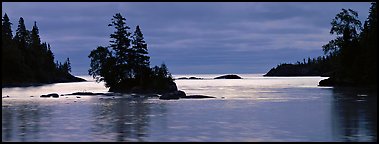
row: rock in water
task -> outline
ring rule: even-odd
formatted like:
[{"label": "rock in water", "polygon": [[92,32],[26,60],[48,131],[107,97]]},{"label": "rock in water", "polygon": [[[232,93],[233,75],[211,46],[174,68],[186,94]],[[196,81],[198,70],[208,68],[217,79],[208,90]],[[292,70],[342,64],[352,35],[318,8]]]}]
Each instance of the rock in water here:
[{"label": "rock in water", "polygon": [[159,99],[166,100],[174,99],[178,99],[182,97],[185,97],[186,96],[185,92],[179,90],[177,91],[166,93],[159,97]]},{"label": "rock in water", "polygon": [[240,76],[236,75],[222,75],[224,76],[220,76],[213,79],[242,79]]},{"label": "rock in water", "polygon": [[217,98],[212,96],[198,95],[188,95],[190,96],[180,97],[183,98],[193,99],[206,98]]},{"label": "rock in water", "polygon": [[58,98],[60,96],[56,93],[50,93],[52,94],[42,95],[39,97],[49,97]]}]

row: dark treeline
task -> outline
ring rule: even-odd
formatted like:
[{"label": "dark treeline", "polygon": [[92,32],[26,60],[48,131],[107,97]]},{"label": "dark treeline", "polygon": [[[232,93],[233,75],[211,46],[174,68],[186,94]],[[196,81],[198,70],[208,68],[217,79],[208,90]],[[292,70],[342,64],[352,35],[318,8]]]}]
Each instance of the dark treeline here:
[{"label": "dark treeline", "polygon": [[304,58],[302,62],[298,61],[294,64],[288,63],[283,63],[276,66],[278,67],[272,69],[266,74],[263,76],[329,76],[331,75],[331,71],[332,65],[331,60],[332,56],[320,56],[316,58],[312,58],[312,60],[309,56],[306,61]]},{"label": "dark treeline", "polygon": [[60,82],[83,81],[83,79],[77,78],[70,74],[71,70],[71,66],[69,58],[63,63],[59,62],[58,61],[54,62],[54,55],[49,44],[45,42],[41,42],[39,34],[39,29],[35,21],[31,30],[27,30],[25,26],[24,19],[20,17],[17,29],[15,34],[13,37],[12,28],[12,24],[9,19],[6,13],[5,13],[2,19],[2,87],[7,86],[19,86],[33,84],[39,84]]},{"label": "dark treeline", "polygon": [[328,86],[334,85],[345,86],[377,86],[377,13],[376,2],[372,2],[370,7],[369,14],[362,27],[362,23],[358,19],[358,13],[350,9],[342,9],[342,11],[335,16],[331,23],[331,27],[330,34],[335,34],[336,38],[332,40],[327,44],[322,46],[325,55],[316,59],[316,61],[311,60],[303,63],[299,62],[296,64],[282,64],[272,69],[265,75],[272,76],[280,75],[279,69],[284,72],[288,72],[290,70],[285,69],[286,65],[291,65],[300,69],[306,69],[306,67],[310,67],[311,73],[316,73],[320,76],[326,74],[331,77],[329,79],[321,81],[319,85]]},{"label": "dark treeline", "polygon": [[127,92],[146,93],[164,93],[178,90],[175,84],[172,77],[164,63],[159,66],[150,67],[150,58],[148,55],[148,49],[141,30],[138,24],[133,34],[127,30],[131,29],[126,24],[125,19],[119,12],[113,16],[112,21],[108,26],[115,28],[115,32],[110,35],[110,45],[105,47],[103,46],[99,46],[94,50],[92,50],[88,57],[91,59],[91,63],[89,71],[89,75],[92,75],[98,82],[103,81],[105,82],[105,86],[110,88],[109,91],[114,92],[122,92],[129,93]]}]

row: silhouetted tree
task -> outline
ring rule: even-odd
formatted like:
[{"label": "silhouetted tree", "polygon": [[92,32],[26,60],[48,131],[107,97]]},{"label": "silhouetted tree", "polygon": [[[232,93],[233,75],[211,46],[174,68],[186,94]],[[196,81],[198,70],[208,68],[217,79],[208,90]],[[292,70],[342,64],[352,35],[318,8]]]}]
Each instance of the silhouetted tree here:
[{"label": "silhouetted tree", "polygon": [[126,25],[125,19],[120,13],[116,13],[111,20],[112,20],[112,23],[107,26],[112,26],[116,29],[114,33],[110,35],[111,40],[110,41],[110,48],[114,51],[115,57],[114,55],[115,61],[114,67],[118,74],[117,75],[117,81],[121,81],[125,79],[132,78],[133,74],[130,68],[129,67],[128,62],[130,58],[130,41],[129,36],[132,34],[127,30],[131,28],[130,27]]},{"label": "silhouetted tree", "polygon": [[109,91],[118,92],[129,92],[136,89],[149,91],[162,92],[168,91],[173,84],[173,80],[165,64],[162,64],[161,67],[156,66],[151,70],[150,65],[147,46],[139,26],[137,26],[131,41],[129,38],[131,33],[128,32],[129,27],[125,25],[125,18],[122,17],[120,13],[116,13],[111,20],[113,22],[107,26],[114,26],[116,30],[110,37],[111,38],[109,47],[98,46],[95,50],[92,50],[88,57],[91,59],[89,73],[97,82],[104,81],[106,87],[110,87]]},{"label": "silhouetted tree", "polygon": [[357,61],[356,66],[361,70],[360,74],[362,82],[370,84],[377,85],[377,73],[378,75],[377,68],[377,52],[378,47],[377,42],[377,13],[376,2],[372,2],[371,5],[369,12],[369,15],[367,19],[364,24],[364,27],[360,35],[360,45],[361,49],[359,57],[360,57],[359,61]]},{"label": "silhouetted tree", "polygon": [[28,31],[27,31],[24,23],[24,19],[21,17],[20,16],[18,27],[16,31],[15,40],[20,46],[20,47],[25,48],[26,46],[26,41],[28,40],[26,40],[28,36]]},{"label": "silhouetted tree", "polygon": [[338,13],[331,23],[332,27],[331,26],[330,34],[336,34],[337,38],[333,40],[329,41],[329,43],[323,46],[324,53],[335,54],[337,57],[335,64],[336,64],[336,73],[339,73],[339,76],[345,77],[352,76],[354,69],[352,66],[352,64],[355,59],[355,54],[358,50],[358,40],[359,32],[361,29],[361,23],[358,19],[358,13],[350,9],[346,10],[347,9],[342,9],[341,13]]},{"label": "silhouetted tree", "polygon": [[145,76],[148,76],[148,71],[150,63],[148,53],[147,45],[145,41],[142,33],[138,25],[137,24],[136,29],[132,37],[133,38],[132,43],[132,47],[129,53],[130,59],[131,57],[129,64],[135,73],[135,78],[139,79],[141,84],[142,83]]},{"label": "silhouetted tree", "polygon": [[12,40],[13,36],[11,28],[12,23],[9,20],[9,18],[6,13],[5,13],[2,20],[2,38],[3,42],[10,42]]},{"label": "silhouetted tree", "polygon": [[[12,33],[11,24],[9,20],[8,15],[4,14],[2,21],[2,79],[3,85],[8,85],[28,83],[50,83],[54,82],[77,81],[78,79],[68,73],[72,70],[71,69],[70,63],[68,60],[64,65],[54,63],[54,56],[51,50],[50,45],[45,42],[41,44],[41,40],[39,34],[39,30],[36,21],[30,31],[26,29],[23,17],[20,17],[18,27],[15,35],[13,38]],[[63,69],[64,66],[67,69]]]}]

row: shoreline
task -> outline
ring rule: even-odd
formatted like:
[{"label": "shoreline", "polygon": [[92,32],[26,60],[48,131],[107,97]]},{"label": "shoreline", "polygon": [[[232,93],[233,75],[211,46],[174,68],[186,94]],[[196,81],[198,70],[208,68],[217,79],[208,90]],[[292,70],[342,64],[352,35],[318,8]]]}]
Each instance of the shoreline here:
[{"label": "shoreline", "polygon": [[50,84],[62,83],[79,82],[83,82],[88,81],[84,79],[76,76],[73,76],[72,79],[68,80],[67,79],[65,80],[58,80],[54,82],[38,83],[40,82],[32,82],[16,83],[9,83],[3,84],[2,82],[2,88],[15,88],[19,87],[22,88],[31,87],[35,87],[42,86]]}]

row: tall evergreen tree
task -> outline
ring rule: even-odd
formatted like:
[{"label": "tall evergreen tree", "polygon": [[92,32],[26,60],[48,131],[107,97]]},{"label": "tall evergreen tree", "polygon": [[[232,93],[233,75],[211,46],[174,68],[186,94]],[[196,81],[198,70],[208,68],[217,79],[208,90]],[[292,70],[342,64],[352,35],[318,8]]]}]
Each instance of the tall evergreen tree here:
[{"label": "tall evergreen tree", "polygon": [[67,58],[65,64],[66,62],[67,68],[66,69],[67,73],[71,72],[71,65],[70,60],[71,59]]},{"label": "tall evergreen tree", "polygon": [[151,70],[150,65],[146,42],[144,40],[143,35],[139,26],[137,26],[131,41],[129,38],[131,34],[127,31],[129,28],[125,22],[125,18],[123,18],[119,12],[113,16],[112,21],[113,22],[107,26],[114,26],[116,30],[115,32],[111,34],[110,46],[108,47],[99,46],[94,50],[92,50],[88,57],[91,59],[91,63],[89,73],[97,82],[104,81],[106,87],[110,87],[109,91],[116,92],[129,92],[137,89],[140,90],[145,90],[149,92],[153,91],[161,93],[174,90],[177,87],[173,87],[174,83],[172,78],[168,71],[167,67],[163,64],[159,69],[158,65]]},{"label": "tall evergreen tree", "polygon": [[[144,38],[139,26],[137,24],[136,29],[132,37],[133,38],[132,43],[132,47],[130,53],[131,58],[130,63],[131,67],[136,74],[135,74],[137,78],[138,76],[140,79],[144,79],[142,77],[146,75],[145,73],[146,71],[150,66],[150,60],[149,62],[150,57],[148,55],[148,51],[146,41],[145,43]],[[139,74],[141,75],[136,75],[137,74]]]},{"label": "tall evergreen tree", "polygon": [[5,13],[2,20],[2,38],[3,42],[10,42],[12,40],[13,36],[11,28],[12,23],[11,23],[7,14]]},{"label": "tall evergreen tree", "polygon": [[1,45],[2,52],[3,54],[1,59],[2,61],[2,80],[3,82],[7,82],[10,79],[12,79],[17,76],[13,75],[18,72],[13,72],[13,73],[10,71],[21,71],[17,68],[21,65],[18,62],[17,56],[20,52],[14,47],[12,31],[11,27],[12,23],[11,23],[7,14],[5,13],[2,19],[2,47]]},{"label": "tall evergreen tree", "polygon": [[336,34],[337,38],[333,40],[329,41],[329,43],[323,46],[324,53],[329,53],[329,55],[337,55],[336,66],[336,72],[338,75],[338,77],[351,77],[355,70],[352,65],[356,57],[354,53],[357,53],[358,49],[358,39],[359,33],[361,29],[361,23],[358,19],[358,13],[350,9],[346,10],[347,9],[342,9],[341,13],[338,13],[331,23],[332,27],[329,34]]},{"label": "tall evergreen tree", "polygon": [[360,75],[363,83],[376,84],[377,84],[377,47],[378,49],[377,40],[377,13],[376,2],[372,2],[371,5],[369,12],[369,15],[367,19],[364,24],[364,28],[361,34],[360,35],[360,58],[357,62],[356,66],[362,71]]},{"label": "tall evergreen tree", "polygon": [[131,33],[127,30],[131,28],[127,26],[125,20],[126,20],[120,13],[116,13],[111,20],[112,20],[112,24],[107,25],[113,27],[117,30],[112,34],[110,36],[111,40],[110,41],[110,48],[114,50],[115,58],[115,62],[114,66],[116,69],[118,74],[117,79],[120,81],[124,79],[130,78],[132,77],[131,72],[128,68],[128,57],[130,50],[130,41],[129,37]]},{"label": "tall evergreen tree", "polygon": [[27,41],[29,40],[27,40],[29,36],[28,36],[29,34],[25,26],[24,19],[21,17],[20,16],[18,27],[16,31],[16,34],[14,39],[18,44],[19,48],[24,49],[27,47]]}]

